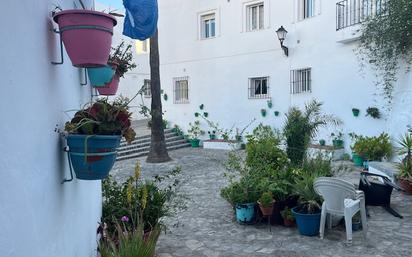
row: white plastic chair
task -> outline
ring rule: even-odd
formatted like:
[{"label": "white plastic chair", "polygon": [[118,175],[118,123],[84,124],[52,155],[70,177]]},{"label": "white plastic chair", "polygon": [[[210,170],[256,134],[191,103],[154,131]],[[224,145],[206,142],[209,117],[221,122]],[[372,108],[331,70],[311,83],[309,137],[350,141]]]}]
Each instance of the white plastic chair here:
[{"label": "white plastic chair", "polygon": [[[367,226],[365,203],[363,191],[356,190],[354,185],[342,179],[325,177],[320,177],[315,180],[314,184],[314,188],[317,193],[323,197],[324,201],[322,205],[321,219],[319,232],[322,239],[324,238],[325,226],[327,214],[332,215],[340,216],[345,218],[346,234],[348,243],[352,243],[352,218],[356,213],[360,211],[363,230],[364,237],[366,238],[368,224]],[[329,229],[333,226],[329,221]],[[330,221],[333,219],[330,216]]]}]

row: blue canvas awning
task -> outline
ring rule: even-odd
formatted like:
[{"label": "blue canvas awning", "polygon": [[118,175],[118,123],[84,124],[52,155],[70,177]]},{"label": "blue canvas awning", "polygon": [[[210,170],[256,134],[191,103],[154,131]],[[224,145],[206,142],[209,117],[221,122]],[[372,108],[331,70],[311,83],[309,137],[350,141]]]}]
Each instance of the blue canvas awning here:
[{"label": "blue canvas awning", "polygon": [[151,37],[155,32],[157,28],[158,13],[158,9],[157,0],[123,0],[123,4],[126,10],[126,14],[123,31],[123,35],[127,36],[134,39],[144,40]]}]

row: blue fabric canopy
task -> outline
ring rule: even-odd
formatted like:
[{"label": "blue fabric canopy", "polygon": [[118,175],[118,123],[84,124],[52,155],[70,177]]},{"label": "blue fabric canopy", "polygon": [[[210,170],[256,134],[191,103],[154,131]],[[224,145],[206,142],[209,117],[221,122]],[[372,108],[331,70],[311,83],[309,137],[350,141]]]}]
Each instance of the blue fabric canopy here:
[{"label": "blue fabric canopy", "polygon": [[157,28],[158,13],[158,9],[157,0],[123,0],[123,4],[126,10],[126,15],[123,30],[123,35],[127,36],[134,39],[144,40],[152,36],[155,32]]}]

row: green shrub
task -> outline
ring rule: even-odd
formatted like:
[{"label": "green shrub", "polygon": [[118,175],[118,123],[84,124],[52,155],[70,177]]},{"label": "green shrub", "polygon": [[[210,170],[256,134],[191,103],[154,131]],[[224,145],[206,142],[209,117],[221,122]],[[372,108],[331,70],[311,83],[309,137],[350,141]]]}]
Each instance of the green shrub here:
[{"label": "green shrub", "polygon": [[255,180],[251,179],[247,177],[242,177],[239,181],[233,182],[228,186],[221,190],[221,196],[234,206],[237,204],[252,203],[256,202],[259,198],[259,194],[256,190]]},{"label": "green shrub", "polygon": [[315,158],[311,159],[305,159],[302,166],[302,170],[306,172],[307,173],[314,173],[318,176],[330,177],[333,175],[332,172],[331,161],[327,159],[324,159],[322,155],[317,155]]},{"label": "green shrub", "polygon": [[388,133],[382,133],[378,136],[373,137],[361,136],[355,136],[355,143],[353,147],[354,152],[356,153],[366,160],[381,161],[384,156],[389,158],[392,154],[392,147]]},{"label": "green shrub", "polygon": [[330,115],[325,115],[321,113],[321,109],[322,103],[321,103],[314,100],[305,105],[305,110],[304,112],[295,107],[290,108],[286,116],[287,119],[283,131],[287,146],[286,152],[292,164],[300,166],[305,158],[311,139],[316,135],[320,127],[328,125],[330,123],[339,124],[340,120]]}]

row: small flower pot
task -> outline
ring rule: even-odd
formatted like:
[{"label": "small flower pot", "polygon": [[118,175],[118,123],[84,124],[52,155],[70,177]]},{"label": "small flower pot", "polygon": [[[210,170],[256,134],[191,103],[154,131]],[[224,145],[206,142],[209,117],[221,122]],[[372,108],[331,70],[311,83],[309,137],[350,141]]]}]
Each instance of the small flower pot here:
[{"label": "small flower pot", "polygon": [[273,205],[275,201],[273,201],[271,206],[267,207],[263,207],[259,201],[258,200],[259,207],[261,211],[263,216],[271,216],[273,213],[274,208]]},{"label": "small flower pot", "polygon": [[115,162],[117,154],[116,149],[120,144],[121,135],[79,135],[69,134],[66,138],[69,149],[69,158],[77,179],[86,180],[100,180],[107,177]]},{"label": "small flower pot", "polygon": [[360,167],[364,166],[363,165],[363,163],[364,161],[362,157],[355,153],[352,153],[352,160],[355,166]]},{"label": "small flower pot", "polygon": [[339,149],[344,147],[344,141],[340,139],[336,139],[332,140],[333,145],[335,149]]},{"label": "small flower pot", "polygon": [[115,69],[113,69],[111,65],[107,65],[103,67],[92,68],[88,68],[87,71],[90,82],[90,84],[94,87],[103,87],[107,84],[111,82],[115,73]]},{"label": "small flower pot", "polygon": [[295,227],[296,225],[295,221],[294,220],[284,219],[284,226],[289,227]]},{"label": "small flower pot", "polygon": [[198,148],[200,145],[200,140],[198,139],[191,139],[190,142],[192,148]]},{"label": "small flower pot", "polygon": [[262,117],[266,117],[267,112],[266,111],[265,109],[262,109],[261,112]]},{"label": "small flower pot", "polygon": [[209,137],[210,140],[215,140],[216,139],[216,135],[214,134],[210,134]]},{"label": "small flower pot", "polygon": [[353,231],[357,231],[362,230],[362,224],[360,220],[359,220],[354,221],[353,219],[352,224],[352,229]]},{"label": "small flower pot", "polygon": [[274,114],[276,117],[279,116],[280,112],[279,111],[275,111]]},{"label": "small flower pot", "polygon": [[325,146],[326,142],[325,140],[321,139],[320,141],[319,139],[319,143],[321,146]]},{"label": "small flower pot", "polygon": [[313,214],[306,214],[298,212],[299,208],[300,207],[294,207],[296,208],[292,208],[292,213],[295,218],[299,233],[302,235],[309,236],[315,236],[319,234],[320,222],[321,213],[320,212]]},{"label": "small flower pot", "polygon": [[110,96],[116,94],[118,89],[120,78],[118,74],[115,74],[110,82],[103,87],[98,87],[97,90],[99,94],[100,95]]},{"label": "small flower pot", "polygon": [[236,204],[235,208],[236,210],[236,220],[241,223],[248,223],[252,221],[255,215],[255,203],[248,203],[244,204]]},{"label": "small flower pot", "polygon": [[360,110],[358,109],[354,109],[356,108],[352,109],[352,112],[354,117],[358,117],[360,112]]},{"label": "small flower pot", "polygon": [[113,32],[113,28],[117,23],[116,19],[111,15],[96,11],[75,9],[58,12],[53,16],[53,20],[58,23],[63,43],[66,49],[68,55],[74,66],[86,68],[95,67],[101,67],[106,65],[110,54]]},{"label": "small flower pot", "polygon": [[412,182],[406,179],[403,179],[399,178],[398,180],[399,186],[403,189],[405,194],[410,195],[412,195]]}]

